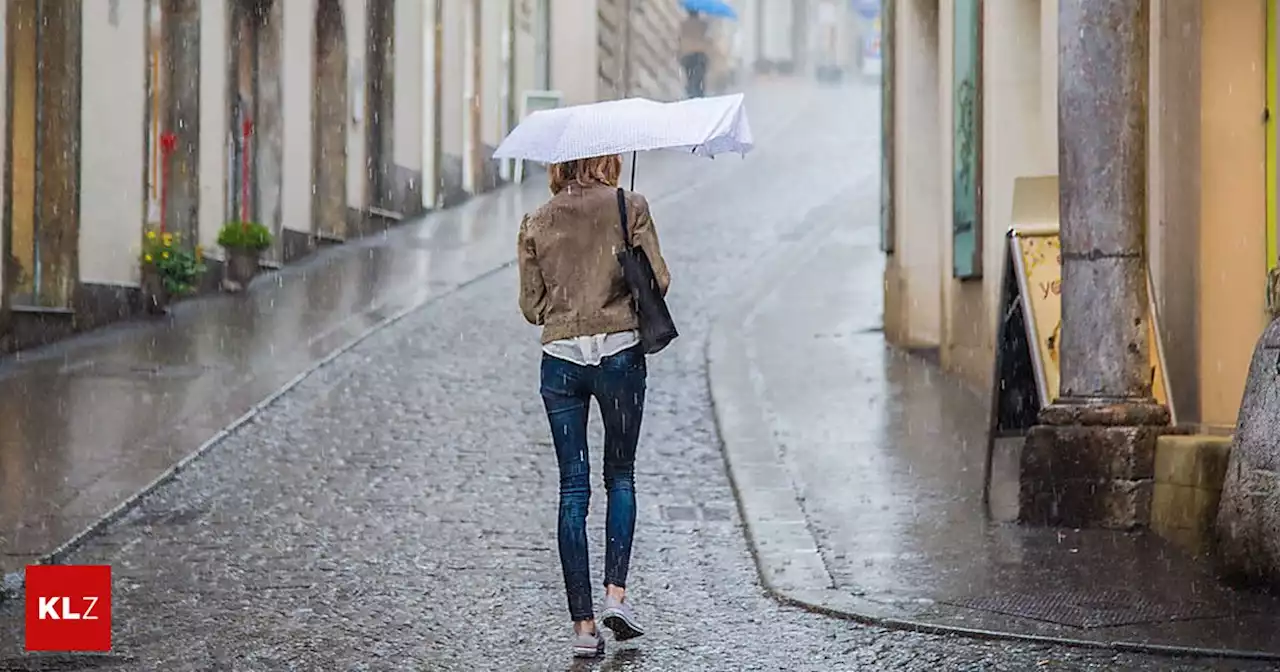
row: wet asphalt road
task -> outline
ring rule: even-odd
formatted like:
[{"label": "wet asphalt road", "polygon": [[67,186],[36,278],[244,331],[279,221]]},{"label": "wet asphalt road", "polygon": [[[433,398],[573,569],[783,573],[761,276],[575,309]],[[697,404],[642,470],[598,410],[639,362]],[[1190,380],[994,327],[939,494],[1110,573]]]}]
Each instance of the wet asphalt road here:
[{"label": "wet asphalt road", "polygon": [[[914,634],[866,627],[782,606],[763,595],[742,530],[712,421],[703,346],[716,307],[741,287],[738,281],[822,216],[839,216],[819,207],[865,180],[874,180],[878,148],[874,89],[768,91],[759,106],[793,105],[749,161],[711,166],[695,189],[671,190],[654,212],[674,277],[672,304],[684,336],[651,363],[648,408],[638,465],[639,520],[630,595],[651,634],[611,649],[603,662],[573,662],[567,654],[568,625],[555,546],[556,469],[537,389],[537,331],[522,323],[515,302],[515,275],[510,269],[485,277],[416,311],[323,368],[76,553],[68,562],[111,564],[115,570],[115,658],[98,661],[120,670],[844,670],[1211,669],[1206,663]],[[21,647],[20,604],[0,605],[0,655],[13,656]],[[604,501],[596,454],[591,521],[597,574]],[[7,657],[0,668],[40,664]]]}]

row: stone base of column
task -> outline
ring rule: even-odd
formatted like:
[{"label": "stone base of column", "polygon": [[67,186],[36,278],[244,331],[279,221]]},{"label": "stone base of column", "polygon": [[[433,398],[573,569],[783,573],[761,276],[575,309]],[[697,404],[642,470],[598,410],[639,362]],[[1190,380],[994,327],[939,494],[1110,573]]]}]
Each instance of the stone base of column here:
[{"label": "stone base of column", "polygon": [[1019,520],[1025,524],[1084,528],[1129,529],[1147,526],[1150,518],[1156,439],[1168,430],[1170,415],[1167,408],[1150,400],[1061,400],[1041,411],[1038,425],[1032,428],[1027,437],[1021,459]]}]

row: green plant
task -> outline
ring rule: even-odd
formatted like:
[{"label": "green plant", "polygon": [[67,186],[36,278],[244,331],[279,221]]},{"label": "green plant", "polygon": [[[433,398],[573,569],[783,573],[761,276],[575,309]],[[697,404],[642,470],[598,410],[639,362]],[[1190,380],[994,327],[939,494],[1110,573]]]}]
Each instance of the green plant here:
[{"label": "green plant", "polygon": [[218,235],[217,241],[220,246],[230,249],[244,249],[260,251],[270,247],[273,239],[271,231],[263,225],[255,222],[246,222],[230,221],[223,225]]},{"label": "green plant", "polygon": [[173,296],[180,296],[194,292],[196,282],[206,269],[203,260],[203,252],[200,245],[189,251],[180,245],[179,237],[172,233],[149,230],[144,237],[141,260],[144,270],[150,269],[157,273],[166,291]]}]

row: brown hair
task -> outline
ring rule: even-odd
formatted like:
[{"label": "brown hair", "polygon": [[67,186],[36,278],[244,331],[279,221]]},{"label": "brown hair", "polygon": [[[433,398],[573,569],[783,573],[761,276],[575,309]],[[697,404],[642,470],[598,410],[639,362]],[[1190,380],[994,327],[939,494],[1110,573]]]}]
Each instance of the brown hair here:
[{"label": "brown hair", "polygon": [[572,183],[584,188],[596,184],[617,187],[622,169],[622,160],[620,155],[611,155],[594,157],[553,164],[549,168],[549,185],[552,193],[556,195]]}]

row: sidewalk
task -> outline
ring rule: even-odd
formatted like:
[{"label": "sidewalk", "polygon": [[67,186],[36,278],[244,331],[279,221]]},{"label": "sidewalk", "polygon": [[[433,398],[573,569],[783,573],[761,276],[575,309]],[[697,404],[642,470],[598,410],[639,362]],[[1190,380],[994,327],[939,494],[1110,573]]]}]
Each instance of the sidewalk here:
[{"label": "sidewalk", "polygon": [[[881,332],[882,257],[878,247],[873,193],[849,194],[831,225],[807,235],[758,291],[747,293],[741,310],[727,309],[709,340],[710,384],[730,470],[763,582],[776,597],[821,611],[893,627],[995,638],[1050,638],[1085,646],[1158,651],[1163,647],[1226,650],[1280,659],[1280,601],[1222,588],[1205,567],[1152,535],[1028,528],[987,522],[981,501],[987,410],[982,399],[928,363],[887,347]],[[994,487],[993,500],[1017,487],[1016,471]]]},{"label": "sidewalk", "polygon": [[308,262],[257,278],[246,295],[199,298],[176,305],[171,317],[123,324],[0,360],[0,571],[8,574],[59,553],[111,513],[225,433],[229,425],[245,419],[308,372],[388,319],[507,264],[513,255],[512,235],[522,213],[545,193],[545,184],[537,178],[376,236],[322,252]]}]

